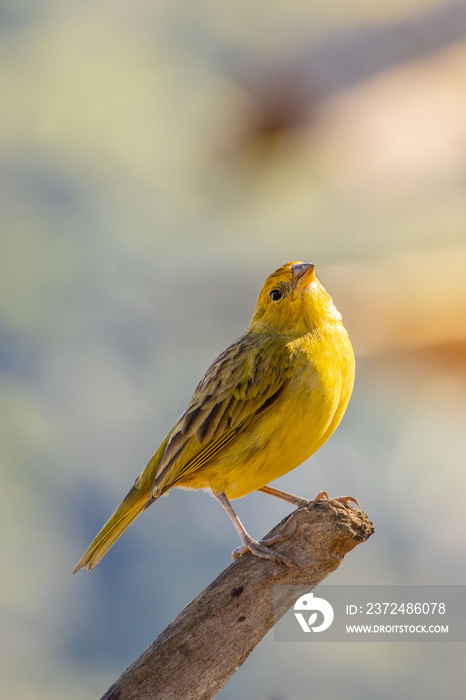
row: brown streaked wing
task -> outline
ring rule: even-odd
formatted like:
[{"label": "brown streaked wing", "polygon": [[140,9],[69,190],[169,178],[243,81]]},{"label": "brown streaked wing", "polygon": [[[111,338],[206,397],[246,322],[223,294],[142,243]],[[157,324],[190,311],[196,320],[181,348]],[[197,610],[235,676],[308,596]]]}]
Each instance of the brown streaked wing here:
[{"label": "brown streaked wing", "polygon": [[248,429],[255,420],[278,400],[289,379],[290,369],[290,354],[284,345],[278,353],[276,342],[250,344],[248,336],[243,336],[217,358],[201,380],[186,411],[175,425],[169,442],[161,460],[154,483],[153,495],[160,495],[183,477],[199,468],[242,432]]}]

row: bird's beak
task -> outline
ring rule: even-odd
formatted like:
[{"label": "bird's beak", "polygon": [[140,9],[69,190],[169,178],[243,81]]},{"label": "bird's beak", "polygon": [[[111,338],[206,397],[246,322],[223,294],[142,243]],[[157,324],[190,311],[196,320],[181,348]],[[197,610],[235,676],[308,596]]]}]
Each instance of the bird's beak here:
[{"label": "bird's beak", "polygon": [[312,263],[298,263],[292,266],[292,272],[293,276],[297,289],[302,294],[307,287],[315,278],[315,265]]}]

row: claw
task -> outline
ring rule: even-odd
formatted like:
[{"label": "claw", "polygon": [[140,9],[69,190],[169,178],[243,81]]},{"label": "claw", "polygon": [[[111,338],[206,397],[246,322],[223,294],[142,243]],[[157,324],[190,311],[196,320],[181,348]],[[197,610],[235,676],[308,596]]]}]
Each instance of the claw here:
[{"label": "claw", "polygon": [[359,508],[357,509],[361,509],[359,502],[354,497],[348,496],[343,496],[333,499],[331,499],[342,503],[345,505],[349,506],[351,502],[355,504]]},{"label": "claw", "polygon": [[341,503],[345,505],[349,506],[351,502],[355,504],[360,510],[360,505],[358,501],[354,497],[348,496],[344,496],[330,499],[326,491],[319,491],[314,500],[317,501],[322,501],[324,500],[329,501],[333,500]]},{"label": "claw", "polygon": [[257,541],[252,538],[248,538],[241,547],[236,548],[232,553],[233,561],[239,558],[244,554],[249,551],[256,556],[263,559],[267,559],[284,565],[290,567],[294,566],[293,561],[288,557],[286,555],[280,554],[270,548],[270,545],[283,541],[287,539],[291,539],[290,535],[282,534],[258,541]]}]

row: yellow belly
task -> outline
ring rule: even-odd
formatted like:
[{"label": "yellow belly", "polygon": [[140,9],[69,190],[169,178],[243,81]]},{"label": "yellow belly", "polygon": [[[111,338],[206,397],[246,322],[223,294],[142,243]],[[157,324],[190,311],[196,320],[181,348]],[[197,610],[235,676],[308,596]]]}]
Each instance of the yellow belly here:
[{"label": "yellow belly", "polygon": [[313,454],[328,438],[339,424],[350,398],[354,380],[354,356],[346,331],[337,344],[334,337],[327,340],[318,339],[313,346],[300,349],[292,379],[278,402],[243,433],[239,435],[212,460],[178,482],[177,486],[184,488],[208,488],[217,493],[224,492],[229,499],[238,498],[260,488],[295,468]]}]

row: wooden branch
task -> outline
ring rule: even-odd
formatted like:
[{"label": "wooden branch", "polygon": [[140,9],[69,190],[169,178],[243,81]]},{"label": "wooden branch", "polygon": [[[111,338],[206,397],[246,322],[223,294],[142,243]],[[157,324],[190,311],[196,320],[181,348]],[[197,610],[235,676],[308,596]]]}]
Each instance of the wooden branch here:
[{"label": "wooden branch", "polygon": [[279,534],[291,536],[273,547],[290,557],[297,565],[290,568],[246,554],[227,568],[190,604],[178,616],[105,693],[101,700],[207,700],[215,697],[277,620],[284,615],[302,593],[286,587],[280,590],[279,609],[274,611],[274,586],[281,584],[305,586],[308,592],[341,565],[345,555],[358,544],[368,539],[373,532],[372,524],[363,512],[332,500],[328,501],[311,501],[308,506],[296,510],[275,527],[267,536]]}]

